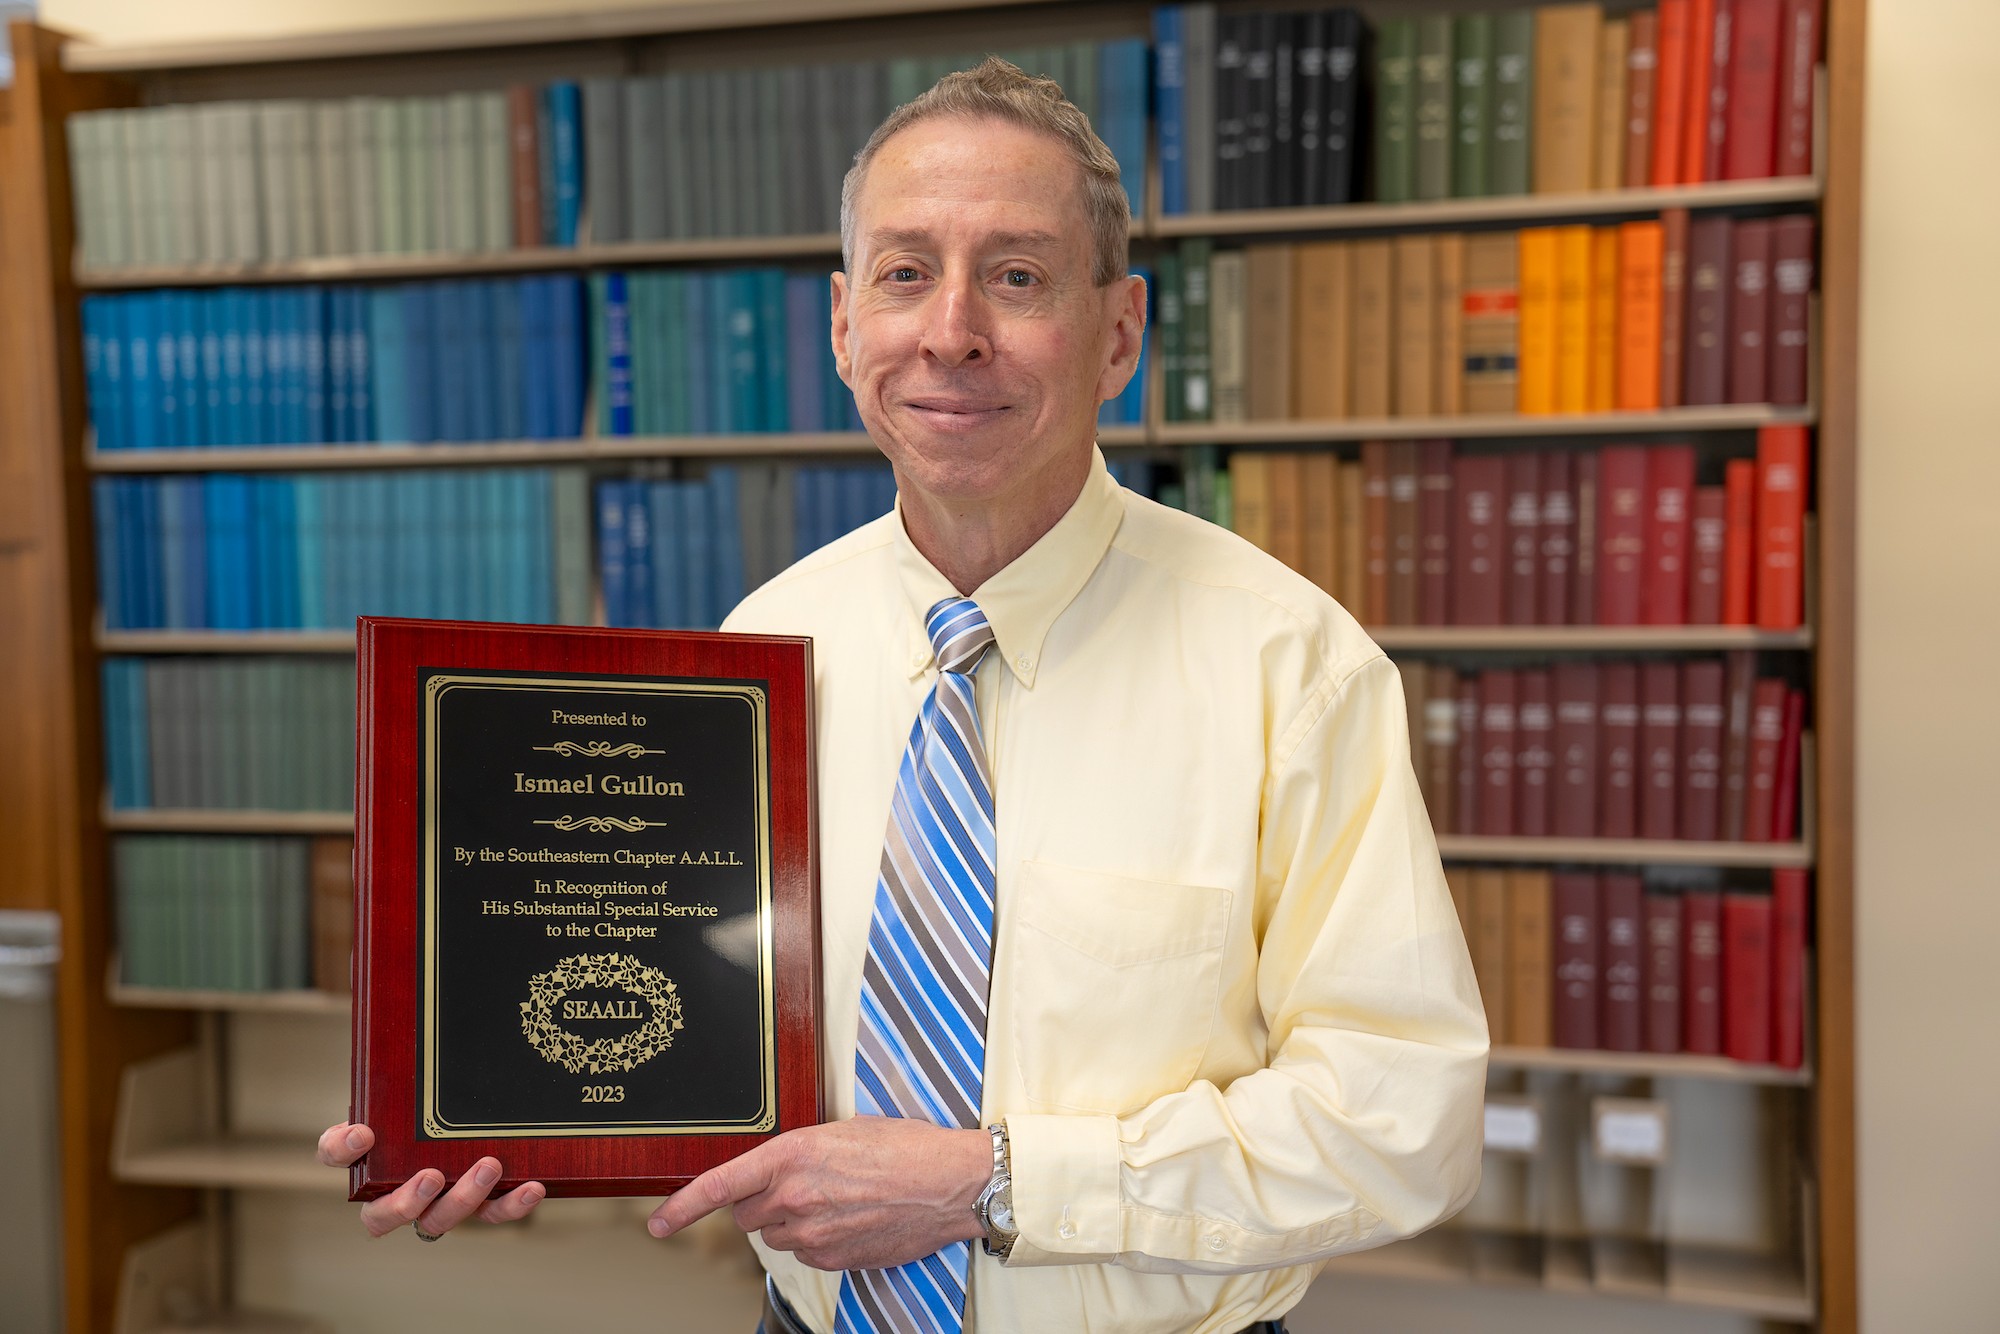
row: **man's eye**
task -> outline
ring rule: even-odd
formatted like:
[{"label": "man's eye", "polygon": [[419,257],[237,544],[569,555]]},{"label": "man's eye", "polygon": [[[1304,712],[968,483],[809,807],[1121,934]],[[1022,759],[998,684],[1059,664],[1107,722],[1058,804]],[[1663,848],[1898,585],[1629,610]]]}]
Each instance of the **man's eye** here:
[{"label": "man's eye", "polygon": [[1018,269],[1006,271],[1004,279],[1007,285],[1018,288],[1030,285],[1034,280],[1033,275],[1027,271]]},{"label": "man's eye", "polygon": [[903,266],[891,271],[890,276],[891,280],[897,282],[914,282],[919,280],[921,276],[920,272],[913,267]]}]

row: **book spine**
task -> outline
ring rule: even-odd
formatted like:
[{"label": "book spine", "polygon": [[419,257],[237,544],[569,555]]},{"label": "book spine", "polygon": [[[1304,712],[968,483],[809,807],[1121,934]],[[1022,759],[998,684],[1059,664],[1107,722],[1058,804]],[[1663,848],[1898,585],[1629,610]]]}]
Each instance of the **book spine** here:
[{"label": "book spine", "polygon": [[1553,745],[1554,765],[1552,804],[1553,835],[1560,838],[1588,838],[1597,835],[1598,756],[1599,746],[1599,668],[1593,663],[1559,663],[1553,674],[1555,705]]},{"label": "book spine", "polygon": [[1783,681],[1764,677],[1756,681],[1753,691],[1749,730],[1748,787],[1742,839],[1751,842],[1772,842],[1776,796],[1785,732],[1787,689]]},{"label": "book spine", "polygon": [[1535,11],[1534,125],[1532,159],[1535,193],[1573,193],[1591,189],[1594,108],[1601,9],[1595,4],[1545,5]]},{"label": "book spine", "polygon": [[1540,456],[1532,451],[1516,451],[1506,455],[1506,552],[1505,623],[1512,625],[1532,625],[1537,623],[1536,595],[1540,571],[1540,519],[1541,505]]},{"label": "book spine", "polygon": [[1602,765],[1598,833],[1603,838],[1631,838],[1637,836],[1640,744],[1639,669],[1632,663],[1605,663],[1600,669],[1600,752]]},{"label": "book spine", "polygon": [[1519,314],[1518,411],[1524,414],[1547,414],[1558,410],[1559,356],[1559,249],[1557,228],[1525,228],[1518,233]]},{"label": "book spine", "polygon": [[1482,688],[1478,674],[1465,673],[1458,676],[1456,684],[1455,719],[1456,741],[1453,760],[1453,791],[1451,831],[1461,835],[1478,834],[1482,789],[1480,710]]},{"label": "book spine", "polygon": [[1214,15],[1214,171],[1212,207],[1217,210],[1232,210],[1247,207],[1242,188],[1245,127],[1244,94],[1244,19],[1234,14]]},{"label": "book spine", "polygon": [[[1236,423],[1246,420],[1247,340],[1247,261],[1243,250],[1213,253],[1209,265],[1209,347],[1211,362],[1212,417],[1214,421]],[[1385,274],[1384,299],[1386,307],[1387,287]]]},{"label": "book spine", "polygon": [[1453,490],[1454,473],[1451,442],[1444,439],[1419,442],[1419,533],[1418,610],[1417,623],[1427,625],[1451,625]]},{"label": "book spine", "polygon": [[1676,625],[1687,623],[1689,544],[1695,461],[1692,446],[1667,445],[1648,448],[1644,577],[1641,584],[1641,624]]},{"label": "book spine", "polygon": [[1338,460],[1330,451],[1315,451],[1304,456],[1301,467],[1303,494],[1301,507],[1303,571],[1313,583],[1331,596],[1336,594],[1341,586],[1340,571]]},{"label": "book spine", "polygon": [[1454,831],[1456,824],[1458,725],[1458,675],[1454,669],[1432,664],[1426,674],[1426,695],[1422,712],[1422,741],[1426,797],[1433,830],[1441,833]]},{"label": "book spine", "polygon": [[1290,417],[1293,397],[1291,384],[1294,287],[1293,247],[1283,244],[1250,246],[1246,249],[1247,309],[1246,414],[1249,420],[1281,420]]},{"label": "book spine", "polygon": [[1551,877],[1548,871],[1511,871],[1506,874],[1508,909],[1508,997],[1507,1012],[1510,1039],[1515,1046],[1544,1047],[1551,1045],[1553,989],[1551,899]]},{"label": "book spine", "polygon": [[1642,188],[1650,184],[1659,73],[1659,10],[1643,10],[1630,15],[1626,56],[1625,137],[1620,183],[1626,188]]},{"label": "book spine", "polygon": [[1644,928],[1643,982],[1644,1048],[1649,1051],[1666,1055],[1682,1050],[1683,978],[1683,899],[1679,895],[1664,893],[1644,893]]},{"label": "book spine", "polygon": [[1618,230],[1618,275],[1615,407],[1621,410],[1653,411],[1661,407],[1661,327],[1664,230],[1660,221],[1622,223]]},{"label": "book spine", "polygon": [[1393,244],[1394,358],[1391,374],[1394,410],[1397,416],[1429,416],[1437,413],[1434,366],[1436,301],[1436,272],[1434,239],[1426,235],[1396,237]]},{"label": "book spine", "polygon": [[1799,868],[1778,868],[1772,872],[1771,975],[1771,1061],[1784,1069],[1800,1069],[1804,1060],[1806,988],[1806,961],[1809,903],[1807,872]]},{"label": "book spine", "polygon": [[1728,129],[1732,116],[1730,97],[1735,84],[1734,69],[1738,54],[1736,15],[1740,0],[1714,0],[1715,11],[1708,84],[1708,99],[1700,161],[1700,173],[1694,180],[1709,182],[1721,179],[1726,156]]},{"label": "book spine", "polygon": [[[1679,159],[1675,183],[1683,185],[1701,183],[1706,155],[1719,10],[1726,16],[1729,0],[1690,0],[1689,6],[1685,100]],[[1721,21],[1725,39],[1724,56],[1725,62],[1727,21],[1725,16]]]},{"label": "book spine", "polygon": [[1276,93],[1277,36],[1283,16],[1266,13],[1250,13],[1241,20],[1245,34],[1242,66],[1244,123],[1241,188],[1244,208],[1270,208],[1276,201],[1273,189],[1273,133]]},{"label": "book spine", "polygon": [[1643,997],[1644,987],[1643,895],[1640,877],[1629,874],[1606,874],[1599,878],[1599,917],[1601,928],[1599,952],[1600,998],[1598,1021],[1599,1046],[1611,1051],[1636,1052],[1644,1047]]},{"label": "book spine", "polygon": [[1620,309],[1624,302],[1624,276],[1621,252],[1621,228],[1609,226],[1591,229],[1588,328],[1588,363],[1586,407],[1591,412],[1608,412],[1618,408],[1621,341]]},{"label": "book spine", "polygon": [[1154,59],[1154,86],[1156,101],[1156,143],[1160,166],[1161,212],[1169,216],[1188,212],[1185,123],[1186,107],[1186,51],[1183,44],[1182,5],[1157,5],[1152,12]]},{"label": "book spine", "polygon": [[1725,841],[1742,841],[1745,837],[1750,782],[1753,700],[1756,684],[1756,653],[1752,649],[1729,652],[1726,660],[1725,707],[1722,778],[1718,837]]},{"label": "book spine", "polygon": [[1625,146],[1630,133],[1628,124],[1616,113],[1628,103],[1628,50],[1630,39],[1630,19],[1612,19],[1601,23],[1592,127],[1593,149],[1592,188],[1599,190],[1619,189],[1623,184]]},{"label": "book spine", "polygon": [[1515,791],[1514,835],[1522,837],[1545,837],[1550,831],[1552,775],[1555,760],[1554,721],[1551,674],[1546,670],[1526,670],[1517,675]]},{"label": "book spine", "polygon": [[1689,227],[1686,362],[1683,402],[1689,405],[1712,405],[1727,402],[1727,375],[1730,360],[1729,319],[1734,223],[1722,215],[1696,219]]},{"label": "book spine", "polygon": [[1479,750],[1480,761],[1479,834],[1486,836],[1511,836],[1514,832],[1514,770],[1516,754],[1516,672],[1490,669],[1480,675]]},{"label": "book spine", "polygon": [[1406,203],[1414,197],[1414,126],[1416,91],[1417,20],[1396,18],[1383,21],[1377,30],[1375,64],[1374,199],[1382,203]]},{"label": "book spine", "polygon": [[1489,193],[1488,165],[1494,90],[1493,45],[1493,15],[1470,12],[1453,17],[1452,101],[1453,125],[1451,156],[1452,196],[1462,198],[1478,198]]},{"label": "book spine", "polygon": [[1539,461],[1540,508],[1538,518],[1538,564],[1536,604],[1538,623],[1548,625],[1566,624],[1577,539],[1577,515],[1574,488],[1574,454],[1565,450],[1542,451]]},{"label": "book spine", "polygon": [[1760,429],[1758,440],[1756,518],[1755,593],[1756,624],[1766,629],[1790,629],[1803,624],[1803,537],[1809,461],[1809,444],[1804,426],[1769,426]]},{"label": "book spine", "polygon": [[1387,625],[1390,606],[1390,511],[1391,507],[1389,446],[1386,442],[1370,441],[1362,444],[1362,454],[1366,566],[1364,576],[1362,624]]},{"label": "book spine", "polygon": [[1677,796],[1681,781],[1680,757],[1682,709],[1678,667],[1673,662],[1651,662],[1641,665],[1642,706],[1640,736],[1642,795],[1640,801],[1640,837],[1650,839],[1674,839],[1678,830]]},{"label": "book spine", "polygon": [[1451,601],[1455,625],[1502,625],[1503,621],[1506,556],[1502,531],[1506,485],[1506,460],[1500,455],[1463,456],[1455,460],[1455,514],[1453,587]]},{"label": "book spine", "polygon": [[1755,403],[1769,401],[1767,372],[1770,360],[1768,329],[1771,322],[1771,276],[1772,222],[1755,218],[1736,224],[1732,242],[1733,257],[1729,320],[1728,402]]},{"label": "book spine", "polygon": [[1534,10],[1522,9],[1500,13],[1494,16],[1492,133],[1487,177],[1490,195],[1502,196],[1527,194],[1531,185],[1531,148],[1533,144],[1536,78],[1536,15]]},{"label": "book spine", "polygon": [[1388,504],[1389,560],[1387,625],[1410,625],[1419,623],[1419,572],[1420,482],[1418,449],[1416,441],[1390,441],[1388,448],[1389,498]]},{"label": "book spine", "polygon": [[543,207],[541,197],[538,100],[536,90],[530,85],[513,85],[506,92],[513,245],[524,248],[539,247],[544,243],[542,228]]},{"label": "book spine", "polygon": [[1682,975],[1684,1049],[1692,1054],[1722,1055],[1722,994],[1723,988],[1722,895],[1712,890],[1693,890],[1682,895],[1684,948]]},{"label": "book spine", "polygon": [[1553,1045],[1559,1048],[1595,1050],[1600,1044],[1599,1016],[1600,1002],[1599,944],[1603,926],[1600,916],[1598,877],[1592,874],[1560,873],[1552,876],[1551,905],[1554,929]]},{"label": "book spine", "polygon": [[1798,690],[1789,690],[1786,699],[1779,762],[1773,800],[1772,841],[1791,842],[1797,838],[1797,822],[1800,780],[1802,734],[1804,713],[1804,694]]},{"label": "book spine", "polygon": [[1712,842],[1720,836],[1726,714],[1724,662],[1714,660],[1701,660],[1682,663],[1682,772],[1679,795],[1679,838]]},{"label": "book spine", "polygon": [[1589,409],[1593,270],[1592,229],[1585,225],[1557,227],[1556,314],[1556,361],[1555,410],[1559,412],[1581,412]]},{"label": "book spine", "polygon": [[1784,0],[1781,22],[1773,175],[1782,176],[1806,176],[1813,172],[1814,71],[1819,52],[1822,0]]},{"label": "book spine", "polygon": [[1472,892],[1475,929],[1471,943],[1473,965],[1492,1041],[1498,1043],[1512,1040],[1510,1017],[1508,877],[1501,870],[1481,868],[1472,872]]},{"label": "book spine", "polygon": [[549,115],[548,136],[551,147],[551,172],[553,207],[553,231],[545,214],[544,242],[570,248],[578,243],[578,224],[582,203],[584,170],[581,117],[581,91],[574,82],[555,82],[546,87]]},{"label": "book spine", "polygon": [[1764,179],[1774,174],[1782,11],[1785,0],[1733,0],[1727,125],[1720,179]]},{"label": "book spine", "polygon": [[1658,406],[1663,409],[1681,406],[1685,402],[1686,344],[1688,324],[1688,277],[1690,216],[1685,208],[1663,209],[1660,220],[1662,232],[1659,350]]},{"label": "book spine", "polygon": [[1363,115],[1367,103],[1364,87],[1367,33],[1361,15],[1349,7],[1329,12],[1327,51],[1327,130],[1323,142],[1326,164],[1323,174],[1325,192],[1317,202],[1328,206],[1356,202],[1362,198],[1361,147],[1366,131]]},{"label": "book spine", "polygon": [[1433,343],[1429,376],[1433,383],[1434,410],[1441,415],[1459,415],[1466,410],[1464,398],[1464,331],[1463,296],[1465,288],[1466,238],[1462,233],[1445,233],[1434,238],[1435,269]]},{"label": "book spine", "polygon": [[625,132],[622,81],[614,78],[597,78],[586,81],[582,91],[584,114],[584,163],[583,180],[589,211],[592,244],[616,243],[630,237],[625,160]]},{"label": "book spine", "polygon": [[1771,1061],[1772,1016],[1771,1011],[1772,965],[1772,898],[1766,894],[1731,893],[1723,896],[1724,1053],[1739,1061],[1762,1064]]},{"label": "book spine", "polygon": [[1452,68],[1453,16],[1435,13],[1417,19],[1413,112],[1412,199],[1437,200],[1452,197],[1452,97],[1454,76]]},{"label": "book spine", "polygon": [[1808,305],[1813,282],[1813,254],[1815,221],[1810,214],[1783,216],[1772,221],[1767,398],[1775,405],[1796,405],[1806,403],[1808,384]]},{"label": "book spine", "polygon": [[1646,532],[1647,450],[1641,446],[1610,446],[1598,452],[1598,542],[1596,623],[1604,625],[1634,625],[1642,623],[1641,614]]},{"label": "book spine", "polygon": [[1720,623],[1730,625],[1751,625],[1754,593],[1755,542],[1756,464],[1750,460],[1729,460],[1725,466],[1724,507],[1725,520],[1722,562],[1722,606]]},{"label": "book spine", "polygon": [[[1344,242],[1322,242],[1298,246],[1296,261],[1298,279],[1293,340],[1293,417],[1303,420],[1330,420],[1351,416],[1352,248]],[[1161,312],[1166,312],[1166,299],[1163,293]]]}]

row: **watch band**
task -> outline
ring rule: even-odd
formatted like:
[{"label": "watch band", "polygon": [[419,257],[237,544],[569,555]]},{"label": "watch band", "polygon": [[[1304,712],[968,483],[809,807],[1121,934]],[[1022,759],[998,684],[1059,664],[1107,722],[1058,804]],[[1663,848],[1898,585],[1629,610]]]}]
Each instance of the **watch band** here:
[{"label": "watch band", "polygon": [[1019,1234],[1017,1229],[997,1223],[994,1218],[994,1203],[999,1197],[1006,1196],[1001,1213],[1011,1222],[1011,1173],[1008,1155],[1008,1137],[1004,1125],[987,1126],[993,1140],[994,1162],[991,1177],[974,1204],[974,1214],[985,1233],[981,1243],[986,1254],[1004,1260],[1008,1257]]}]

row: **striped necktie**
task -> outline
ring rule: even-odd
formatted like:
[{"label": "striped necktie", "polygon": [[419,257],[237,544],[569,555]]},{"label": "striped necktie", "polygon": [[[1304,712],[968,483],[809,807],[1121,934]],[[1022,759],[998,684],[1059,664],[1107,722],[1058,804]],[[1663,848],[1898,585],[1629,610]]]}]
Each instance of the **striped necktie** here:
[{"label": "striped necktie", "polygon": [[[972,674],[995,637],[982,611],[968,598],[936,603],[925,619],[939,667],[938,681],[921,707],[899,768],[875,898],[861,995],[856,1066],[857,1113],[923,1119],[944,1127],[979,1127],[994,901],[995,833],[992,789],[975,706]],[[887,1270],[850,1271],[843,1275],[836,1328],[842,1334],[957,1334],[962,1328],[971,1245],[959,1241],[921,1259]]]}]

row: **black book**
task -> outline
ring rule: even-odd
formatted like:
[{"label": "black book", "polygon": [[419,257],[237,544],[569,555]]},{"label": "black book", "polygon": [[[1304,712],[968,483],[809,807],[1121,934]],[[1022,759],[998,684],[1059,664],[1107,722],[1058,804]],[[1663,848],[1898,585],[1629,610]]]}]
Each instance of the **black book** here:
[{"label": "black book", "polygon": [[1272,151],[1276,96],[1274,72],[1278,17],[1270,14],[1247,15],[1243,40],[1244,125],[1243,207],[1264,209],[1272,204]]},{"label": "black book", "polygon": [[1270,158],[1268,206],[1289,207],[1303,203],[1299,187],[1297,71],[1296,56],[1302,16],[1294,14],[1273,15],[1273,111]]},{"label": "black book", "polygon": [[1325,164],[1322,198],[1317,202],[1330,205],[1356,202],[1360,197],[1358,185],[1363,178],[1361,153],[1369,132],[1363,116],[1368,103],[1364,81],[1368,66],[1367,31],[1361,15],[1355,9],[1341,8],[1327,13],[1326,70],[1326,126],[1323,145]]},{"label": "black book", "polygon": [[1243,185],[1245,124],[1244,111],[1244,18],[1219,14],[1215,21],[1215,77],[1214,92],[1217,118],[1216,133],[1215,207],[1219,210],[1245,208]]},{"label": "black book", "polygon": [[1304,207],[1325,203],[1327,163],[1325,153],[1327,94],[1327,51],[1328,15],[1322,10],[1299,15],[1294,50],[1294,73],[1292,96],[1296,119],[1294,194],[1292,202]]}]

